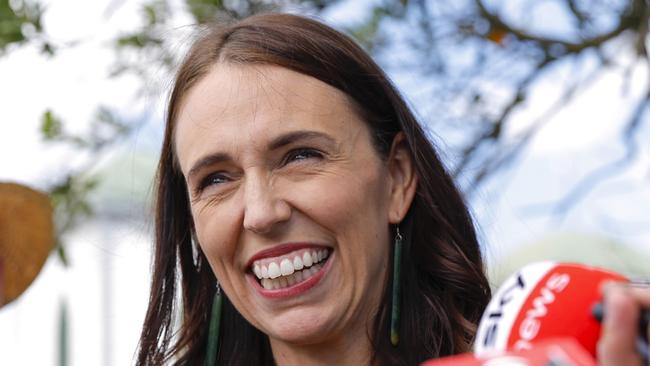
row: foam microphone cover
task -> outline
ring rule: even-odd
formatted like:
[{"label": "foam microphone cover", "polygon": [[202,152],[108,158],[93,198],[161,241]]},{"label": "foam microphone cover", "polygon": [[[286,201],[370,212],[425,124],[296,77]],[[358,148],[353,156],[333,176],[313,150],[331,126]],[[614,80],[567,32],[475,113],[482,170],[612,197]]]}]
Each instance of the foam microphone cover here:
[{"label": "foam microphone cover", "polygon": [[540,262],[526,266],[507,279],[493,297],[486,309],[479,324],[473,351],[478,355],[507,350],[519,351],[532,349],[533,343],[555,337],[566,337],[573,338],[595,358],[596,346],[600,332],[600,323],[591,315],[592,307],[601,300],[600,288],[605,281],[628,281],[623,275],[584,265],[549,262]]}]

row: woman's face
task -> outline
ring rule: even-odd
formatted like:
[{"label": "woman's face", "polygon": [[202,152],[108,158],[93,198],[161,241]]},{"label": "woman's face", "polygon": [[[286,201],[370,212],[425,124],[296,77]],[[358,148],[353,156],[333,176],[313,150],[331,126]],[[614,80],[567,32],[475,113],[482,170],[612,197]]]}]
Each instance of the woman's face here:
[{"label": "woman's face", "polygon": [[276,66],[239,66],[220,63],[214,66],[210,72],[185,94],[176,123],[175,146],[181,169],[187,183],[192,215],[199,244],[225,293],[240,313],[256,327],[270,336],[271,340],[302,344],[315,344],[347,337],[358,340],[367,334],[367,323],[375,314],[387,275],[389,252],[389,224],[398,222],[407,208],[400,194],[401,170],[391,168],[391,157],[382,160],[373,146],[369,129],[354,111],[346,96],[336,89],[316,79]]}]

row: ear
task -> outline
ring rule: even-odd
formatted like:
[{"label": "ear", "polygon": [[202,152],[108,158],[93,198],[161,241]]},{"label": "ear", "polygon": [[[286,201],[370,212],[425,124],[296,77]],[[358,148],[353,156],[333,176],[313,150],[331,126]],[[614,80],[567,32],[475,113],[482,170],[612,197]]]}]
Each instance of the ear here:
[{"label": "ear", "polygon": [[402,221],[411,205],[416,191],[418,179],[411,153],[407,145],[405,136],[403,132],[399,132],[395,137],[392,144],[388,159],[388,165],[390,180],[390,203],[388,215],[390,224],[397,224]]}]

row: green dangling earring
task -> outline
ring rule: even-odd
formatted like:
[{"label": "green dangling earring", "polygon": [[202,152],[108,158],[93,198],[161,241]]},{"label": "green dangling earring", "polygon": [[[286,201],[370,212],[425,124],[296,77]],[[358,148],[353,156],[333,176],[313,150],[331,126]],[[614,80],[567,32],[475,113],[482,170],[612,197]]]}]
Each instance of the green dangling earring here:
[{"label": "green dangling earring", "polygon": [[401,261],[402,244],[403,238],[398,227],[397,226],[394,244],[393,273],[392,301],[391,324],[390,342],[393,346],[397,346],[399,342],[399,330],[400,308],[400,283]]},{"label": "green dangling earring", "polygon": [[219,338],[222,307],[223,300],[219,283],[217,281],[216,292],[213,299],[208,334],[206,358],[205,366],[212,366],[216,365],[217,359],[219,352]]}]

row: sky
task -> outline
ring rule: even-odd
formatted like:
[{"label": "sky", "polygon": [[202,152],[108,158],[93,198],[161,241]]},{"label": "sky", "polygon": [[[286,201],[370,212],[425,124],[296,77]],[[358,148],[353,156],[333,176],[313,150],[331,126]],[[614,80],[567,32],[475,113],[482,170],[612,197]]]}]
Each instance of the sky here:
[{"label": "sky", "polygon": [[[95,111],[97,101],[116,108],[130,118],[149,118],[147,122],[124,144],[99,162],[95,171],[107,179],[96,204],[103,216],[86,224],[67,238],[72,265],[67,269],[52,255],[33,285],[16,301],[0,311],[0,364],[24,364],[55,365],[57,321],[62,301],[67,304],[71,325],[71,365],[131,365],[147,301],[148,291],[151,223],[147,216],[152,174],[161,134],[164,96],[146,98],[136,104],[133,92],[139,85],[135,78],[108,80],[106,72],[114,57],[107,41],[116,34],[136,28],[140,21],[138,1],[71,1],[48,2],[45,26],[53,39],[62,42],[82,39],[84,46],[63,48],[54,59],[46,59],[31,47],[19,47],[0,59],[0,125],[5,132],[0,135],[0,180],[22,182],[37,188],[48,187],[61,171],[84,161],[72,149],[44,144],[38,136],[39,120],[44,109],[54,108],[72,130],[83,130]],[[601,74],[593,86],[551,119],[525,152],[516,168],[504,174],[477,193],[471,204],[489,263],[499,263],[512,249],[559,232],[581,233],[608,238],[650,256],[650,225],[647,208],[650,204],[650,154],[646,145],[638,162],[623,174],[608,180],[586,195],[582,203],[561,220],[551,214],[548,205],[562,197],[562,193],[598,164],[616,158],[624,151],[617,138],[618,126],[614,123],[630,112],[630,103],[620,96],[626,85],[619,72]],[[558,90],[557,80],[567,77],[569,71],[560,69],[534,88],[530,101],[515,117],[524,123],[539,115]],[[405,75],[395,75],[395,80],[415,109],[424,112],[424,103],[415,89],[418,82]],[[648,66],[639,64],[631,73],[628,92],[633,96],[640,94],[649,78]],[[329,13],[327,19],[334,22],[344,22],[350,14],[361,13],[365,2],[353,2]],[[126,213],[120,220],[113,217],[109,205],[117,197]],[[183,39],[185,19],[176,19],[179,43]],[[638,141],[650,141],[650,127],[646,122]]]}]

